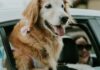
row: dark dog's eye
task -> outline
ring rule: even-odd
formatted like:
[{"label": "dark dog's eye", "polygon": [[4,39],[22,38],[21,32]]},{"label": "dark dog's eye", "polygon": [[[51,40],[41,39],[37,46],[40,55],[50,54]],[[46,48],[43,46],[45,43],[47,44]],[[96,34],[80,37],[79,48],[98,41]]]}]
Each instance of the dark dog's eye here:
[{"label": "dark dog's eye", "polygon": [[64,5],[62,3],[61,7],[64,8]]},{"label": "dark dog's eye", "polygon": [[50,4],[46,5],[45,7],[49,9],[50,8],[53,6]]}]

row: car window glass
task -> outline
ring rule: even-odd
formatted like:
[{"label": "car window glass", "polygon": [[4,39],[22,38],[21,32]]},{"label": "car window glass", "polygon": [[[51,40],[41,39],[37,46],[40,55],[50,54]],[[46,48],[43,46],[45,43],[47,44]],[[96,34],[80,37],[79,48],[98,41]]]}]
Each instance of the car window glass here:
[{"label": "car window glass", "polygon": [[2,43],[1,36],[0,37],[0,70],[4,70],[5,69],[5,65],[3,64],[5,64],[6,56],[4,48]]},{"label": "car window glass", "polygon": [[98,21],[96,23],[92,23],[91,25],[94,31],[98,38],[100,44],[100,18],[96,20]]}]

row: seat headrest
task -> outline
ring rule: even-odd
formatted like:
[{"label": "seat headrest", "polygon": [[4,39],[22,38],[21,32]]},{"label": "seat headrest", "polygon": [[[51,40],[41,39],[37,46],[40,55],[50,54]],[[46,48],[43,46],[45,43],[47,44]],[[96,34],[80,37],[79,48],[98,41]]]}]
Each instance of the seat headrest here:
[{"label": "seat headrest", "polygon": [[77,63],[79,58],[78,55],[78,50],[73,40],[71,39],[73,38],[65,38],[67,37],[63,38],[63,44],[64,42],[63,50],[62,51],[58,62],[61,63]]}]

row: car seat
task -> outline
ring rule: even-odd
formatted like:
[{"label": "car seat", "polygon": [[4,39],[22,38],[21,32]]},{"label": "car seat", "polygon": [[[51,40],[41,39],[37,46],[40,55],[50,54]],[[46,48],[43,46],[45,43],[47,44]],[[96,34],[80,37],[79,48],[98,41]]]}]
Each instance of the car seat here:
[{"label": "car seat", "polygon": [[58,63],[62,64],[63,63],[67,64],[68,63],[74,63],[74,64],[78,62],[79,57],[78,56],[78,50],[72,38],[70,37],[66,37],[68,36],[64,37],[63,38],[63,45],[64,43],[63,49],[60,56]]}]

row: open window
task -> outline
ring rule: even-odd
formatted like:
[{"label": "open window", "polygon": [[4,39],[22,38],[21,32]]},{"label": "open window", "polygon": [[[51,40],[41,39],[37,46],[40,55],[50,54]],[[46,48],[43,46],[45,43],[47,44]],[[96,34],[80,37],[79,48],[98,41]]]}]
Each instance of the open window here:
[{"label": "open window", "polygon": [[74,24],[70,26],[72,27],[68,28],[66,28],[66,35],[71,37],[72,38],[76,37],[77,36],[81,35],[85,37],[86,37],[87,41],[88,39],[88,44],[91,45],[92,48],[89,50],[90,56],[90,58],[95,58],[96,60],[94,63],[96,64],[93,65],[93,61],[90,63],[89,64],[93,66],[99,66],[100,66],[99,58],[98,55],[96,47],[95,43],[94,45],[95,40],[94,40],[91,32],[88,26],[89,22],[88,19],[76,19],[76,20],[78,24]]},{"label": "open window", "polygon": [[15,62],[11,48],[8,38],[9,35],[13,27],[16,23],[17,22],[19,21],[17,20],[11,20],[13,21],[9,21],[0,23],[0,48],[2,56],[2,63],[1,64],[3,69],[0,69],[1,70],[7,69],[8,70],[17,70],[16,67]]}]

